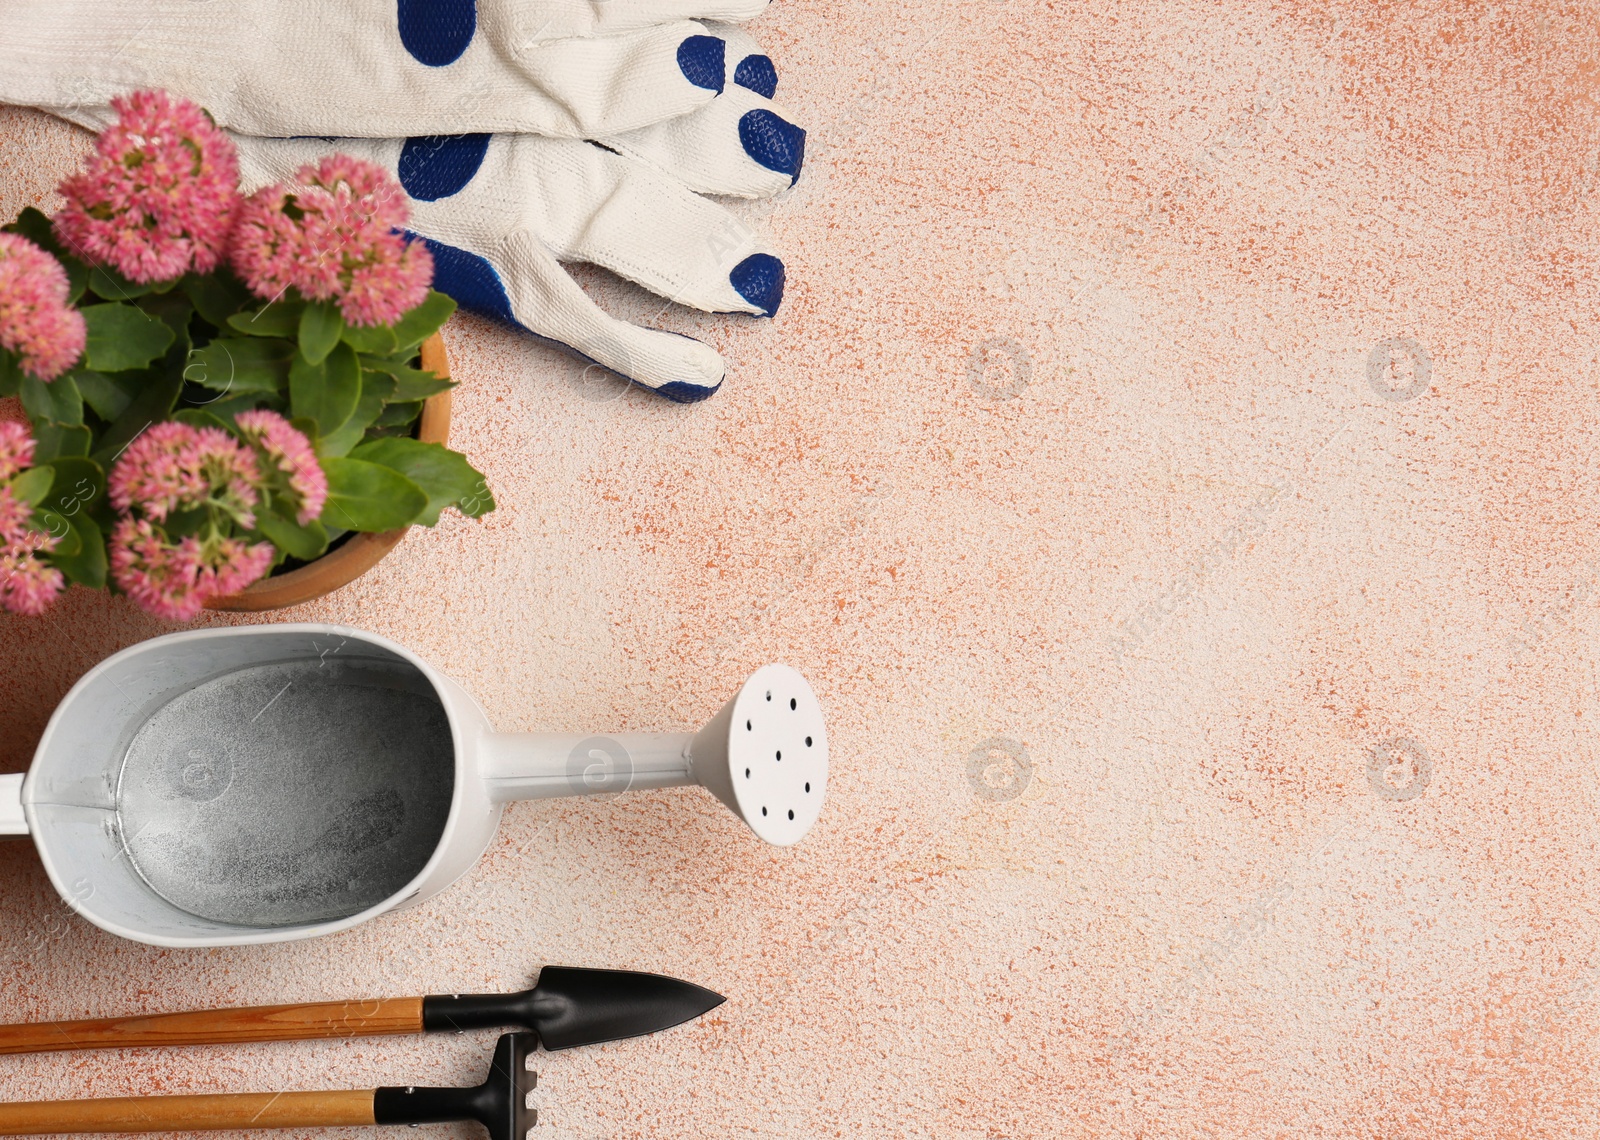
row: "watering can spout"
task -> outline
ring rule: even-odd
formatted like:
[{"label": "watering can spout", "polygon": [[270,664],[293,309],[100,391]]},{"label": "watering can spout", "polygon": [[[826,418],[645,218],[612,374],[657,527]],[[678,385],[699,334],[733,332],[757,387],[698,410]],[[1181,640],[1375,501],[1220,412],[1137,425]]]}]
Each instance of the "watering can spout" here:
[{"label": "watering can spout", "polygon": [[21,795],[25,774],[12,774],[0,775],[0,836],[27,836],[30,830],[22,806]]},{"label": "watering can spout", "polygon": [[584,735],[488,735],[481,740],[481,771],[493,802],[621,792],[695,784],[704,786],[766,841],[782,847],[798,842],[817,820],[825,795],[828,767],[827,741],[821,708],[805,677],[786,665],[767,665],[756,671],[703,729],[695,733]]}]

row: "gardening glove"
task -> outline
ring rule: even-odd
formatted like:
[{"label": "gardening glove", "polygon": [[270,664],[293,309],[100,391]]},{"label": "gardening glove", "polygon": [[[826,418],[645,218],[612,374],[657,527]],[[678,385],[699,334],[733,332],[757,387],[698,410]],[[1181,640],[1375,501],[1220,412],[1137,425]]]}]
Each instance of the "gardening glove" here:
[{"label": "gardening glove", "polygon": [[113,121],[110,98],[138,89],[161,88],[204,106],[220,125],[250,135],[380,137],[463,132],[523,132],[570,138],[607,136],[678,117],[706,105],[724,88],[725,42],[696,20],[739,22],[761,13],[768,0],[361,0],[319,4],[258,0],[5,0],[0,6],[0,101],[38,107],[98,131]]},{"label": "gardening glove", "polygon": [[695,191],[752,197],[774,194],[799,177],[805,134],[768,100],[776,81],[770,63],[741,32],[719,29],[738,49],[729,56],[727,91],[709,106],[678,121],[594,142],[527,135],[475,134],[381,140],[236,138],[244,190],[291,179],[300,167],[337,152],[374,162],[395,176],[409,195],[411,227],[430,246],[435,262],[434,286],[469,310],[498,319],[555,342],[673,401],[691,402],[711,395],[724,379],[725,365],[714,349],[687,336],[635,326],[604,313],[560,264],[581,261],[604,267],[672,301],[708,311],[772,316],[781,303],[784,265],[748,225]]}]

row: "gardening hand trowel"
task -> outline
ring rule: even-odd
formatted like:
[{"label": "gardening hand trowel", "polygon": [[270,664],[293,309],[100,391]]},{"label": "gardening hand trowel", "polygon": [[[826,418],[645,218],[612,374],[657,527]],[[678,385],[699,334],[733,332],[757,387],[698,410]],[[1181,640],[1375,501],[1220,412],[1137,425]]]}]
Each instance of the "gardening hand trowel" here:
[{"label": "gardening hand trowel", "polygon": [[456,995],[251,1007],[105,1019],[0,1025],[0,1055],[84,1049],[215,1044],[388,1035],[498,1028],[523,1030],[530,1045],[556,1050],[651,1034],[684,1023],[723,1003],[723,996],[680,979],[642,972],[546,966],[533,989],[506,995]]},{"label": "gardening hand trowel", "polygon": [[475,1120],[487,1128],[491,1140],[524,1140],[537,1121],[537,1110],[526,1103],[537,1081],[526,1065],[537,1043],[533,1034],[509,1033],[500,1038],[484,1084],[468,1088],[388,1087],[368,1090],[192,1095],[114,1098],[51,1102],[0,1103],[0,1135],[178,1131],[416,1124]]}]

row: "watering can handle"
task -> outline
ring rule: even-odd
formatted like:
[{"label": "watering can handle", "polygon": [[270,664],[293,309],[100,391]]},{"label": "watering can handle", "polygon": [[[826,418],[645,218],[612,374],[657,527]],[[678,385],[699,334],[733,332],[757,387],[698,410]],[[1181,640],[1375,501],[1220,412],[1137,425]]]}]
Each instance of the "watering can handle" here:
[{"label": "watering can handle", "polygon": [[21,836],[29,834],[29,827],[22,806],[21,795],[25,773],[0,775],[0,836]]}]

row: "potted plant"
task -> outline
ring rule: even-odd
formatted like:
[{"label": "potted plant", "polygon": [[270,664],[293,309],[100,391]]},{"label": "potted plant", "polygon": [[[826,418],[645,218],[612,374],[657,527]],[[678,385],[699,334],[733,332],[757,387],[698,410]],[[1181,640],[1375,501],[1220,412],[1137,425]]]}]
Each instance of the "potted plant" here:
[{"label": "potted plant", "polygon": [[484,480],[462,454],[447,449],[449,378],[439,328],[456,306],[431,288],[432,262],[425,245],[407,239],[404,191],[378,167],[339,155],[302,170],[294,181],[241,196],[233,145],[199,108],[156,91],[116,100],[120,120],[102,134],[82,170],[60,185],[66,206],[52,219],[31,207],[0,233],[0,397],[17,396],[29,424],[0,423],[0,608],[38,614],[68,583],[119,590],[151,614],[188,621],[203,608],[269,609],[325,594],[371,566],[413,524],[433,525],[446,507],[476,518],[495,506]]}]

